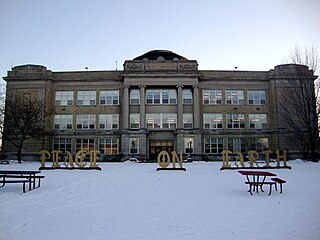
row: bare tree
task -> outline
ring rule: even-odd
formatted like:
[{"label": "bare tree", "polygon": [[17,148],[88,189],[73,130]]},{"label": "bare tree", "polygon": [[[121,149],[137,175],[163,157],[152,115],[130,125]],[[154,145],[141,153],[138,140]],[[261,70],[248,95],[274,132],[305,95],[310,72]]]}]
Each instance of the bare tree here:
[{"label": "bare tree", "polygon": [[304,52],[301,48],[296,46],[290,55],[290,59],[295,65],[291,66],[289,75],[291,76],[289,79],[282,81],[282,85],[279,97],[279,104],[278,108],[279,116],[282,121],[283,126],[294,136],[292,143],[303,155],[304,159],[315,161],[317,161],[319,156],[318,149],[320,141],[319,140],[319,94],[319,79],[315,79],[314,74],[318,69],[319,56],[316,49],[312,48],[305,48]]},{"label": "bare tree", "polygon": [[50,114],[46,111],[44,102],[36,100],[32,101],[30,97],[21,95],[14,96],[16,97],[11,96],[7,97],[6,101],[5,114],[4,130],[3,135],[3,140],[7,141],[17,148],[17,154],[18,162],[21,163],[21,156],[24,142],[29,139],[34,138],[41,136],[45,134],[44,119]]},{"label": "bare tree", "polygon": [[[317,113],[319,121],[320,121],[320,76],[319,78],[320,72],[320,57],[316,48],[312,47],[308,48],[307,46],[303,49],[296,45],[292,51],[290,52],[289,59],[287,62],[291,62],[295,64],[299,64],[307,66],[313,71],[315,75],[318,75],[317,80],[316,78],[314,82],[315,90],[316,105]],[[318,125],[319,131],[320,129],[320,125]]]},{"label": "bare tree", "polygon": [[1,134],[0,136],[2,137],[3,128],[4,124],[4,117],[5,101],[5,87],[4,82],[2,83],[0,83],[0,134]]},{"label": "bare tree", "polygon": [[[0,82],[0,150],[2,150],[2,136],[4,124],[4,117],[5,101],[5,85],[3,81],[1,84]],[[0,153],[0,158],[2,158],[6,156]]]}]

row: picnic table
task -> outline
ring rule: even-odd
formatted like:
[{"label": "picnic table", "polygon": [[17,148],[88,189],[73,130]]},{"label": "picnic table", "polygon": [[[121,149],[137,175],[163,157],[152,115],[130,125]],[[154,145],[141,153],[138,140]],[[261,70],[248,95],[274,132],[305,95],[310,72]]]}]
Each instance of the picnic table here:
[{"label": "picnic table", "polygon": [[[22,183],[23,185],[23,191],[25,194],[26,190],[26,183],[28,186],[28,190],[30,191],[34,189],[39,188],[40,186],[41,179],[45,177],[46,176],[40,175],[36,175],[41,173],[41,171],[35,170],[0,170],[0,184],[2,184],[0,188],[5,186],[5,184],[10,183]],[[38,183],[36,185],[36,183],[38,179]]]},{"label": "picnic table", "polygon": [[0,164],[9,164],[10,162],[10,160],[2,159],[0,160]]},{"label": "picnic table", "polygon": [[[252,190],[257,192],[258,193],[260,187],[260,189],[263,193],[264,192],[262,186],[265,185],[269,185],[270,187],[268,196],[269,195],[271,195],[272,189],[272,184],[273,186],[274,184],[277,191],[276,185],[277,181],[270,179],[273,181],[266,181],[267,176],[268,177],[277,176],[276,174],[266,171],[252,171],[240,170],[239,173],[245,176],[247,181],[245,183],[249,185],[249,189],[248,191],[252,196]],[[282,191],[282,183],[281,185],[281,193]]]}]

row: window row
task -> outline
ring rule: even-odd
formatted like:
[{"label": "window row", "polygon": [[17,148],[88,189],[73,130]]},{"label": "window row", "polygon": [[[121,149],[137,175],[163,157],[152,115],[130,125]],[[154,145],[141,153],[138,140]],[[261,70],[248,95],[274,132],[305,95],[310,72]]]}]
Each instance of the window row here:
[{"label": "window row", "polygon": [[[177,93],[175,89],[147,89],[146,92],[146,104],[177,104]],[[140,103],[140,90],[138,89],[131,89],[130,92],[130,104],[133,105],[139,105]],[[183,104],[192,104],[193,102],[192,94],[192,90],[190,89],[183,89],[182,94],[182,98]]]},{"label": "window row", "polygon": [[[76,101],[76,105],[81,106],[91,106],[96,105],[97,98],[96,93],[96,91],[77,91]],[[106,90],[104,91],[99,91],[99,104],[102,105],[119,105],[119,91],[117,90]],[[72,91],[56,91],[55,94],[55,105],[58,106],[70,106],[74,105],[74,92]]]},{"label": "window row", "polygon": [[[227,105],[244,105],[245,103],[244,90],[225,90],[224,93],[224,102],[223,99],[223,91],[221,90],[204,90],[202,91],[203,95],[203,104],[206,105],[219,105],[223,104],[223,102]],[[248,105],[265,105],[266,103],[266,91],[264,90],[247,90],[247,101]]]},{"label": "window row", "polygon": [[[118,129],[119,127],[119,114],[99,114],[98,119],[98,123],[99,129],[103,130],[107,130]],[[83,130],[96,129],[96,115],[94,114],[77,114],[76,117],[76,129],[79,130]],[[69,130],[73,129],[73,115],[55,115],[54,118],[54,129],[57,130]]]},{"label": "window row", "polygon": [[245,153],[249,150],[255,150],[259,152],[262,152],[268,149],[268,138],[227,138],[225,142],[226,144],[225,146],[224,143],[224,139],[222,138],[205,138],[204,141],[204,153],[207,154],[221,154],[222,151],[226,149],[231,151],[231,152],[235,154],[239,151],[243,153]]},{"label": "window row", "polygon": [[98,150],[103,154],[118,154],[119,152],[119,139],[115,138],[108,138],[106,139],[97,139],[95,144],[95,139],[76,139],[75,147],[75,151],[72,151],[72,144],[71,139],[54,139],[53,142],[53,149],[55,150],[59,150],[63,152],[69,151],[74,153],[83,150],[89,151],[94,150]]},{"label": "window row", "polygon": [[[202,92],[204,105],[220,105],[224,103],[227,105],[244,105],[245,103],[244,90],[224,90],[224,102],[223,99],[223,90],[203,90]],[[177,104],[177,91],[174,89],[146,89],[146,104]],[[85,91],[77,91],[76,101],[76,105],[81,106],[92,106],[96,105],[97,97],[97,92],[95,91],[83,90]],[[99,96],[98,101],[100,105],[119,105],[119,90],[104,90],[99,92]],[[247,90],[247,101],[248,105],[266,105],[266,90]],[[74,105],[74,91],[55,91],[55,106],[70,106]],[[130,89],[130,105],[140,105],[140,89]],[[183,104],[192,104],[193,100],[192,89],[183,89],[182,94],[182,98]]]},{"label": "window row", "polygon": [[[203,114],[203,128],[206,129],[221,129],[225,128],[230,129],[245,129],[246,127],[246,115],[244,114],[237,114],[229,113],[231,114],[226,114],[226,118],[224,122],[224,117],[222,113],[216,113],[210,114],[212,113],[208,114]],[[267,114],[248,114],[247,116],[248,128],[251,129],[267,129],[268,127]],[[225,121],[226,125],[224,127],[224,123]]]},{"label": "window row", "polygon": [[[208,113],[203,115],[203,129],[246,129],[246,114],[226,114],[224,119],[224,115],[221,113]],[[147,128],[152,129],[173,129],[177,128],[177,113],[148,113],[146,116],[146,120]],[[119,129],[119,114],[98,114],[98,128],[102,130],[106,130]],[[92,130],[97,128],[96,115],[94,114],[76,114],[76,130]],[[267,114],[247,114],[248,129],[267,129],[268,127]],[[73,130],[73,115],[66,115],[54,115],[54,130]],[[183,129],[193,129],[193,113],[183,113]],[[140,129],[140,116],[139,112],[134,114],[130,114],[130,129]]]}]

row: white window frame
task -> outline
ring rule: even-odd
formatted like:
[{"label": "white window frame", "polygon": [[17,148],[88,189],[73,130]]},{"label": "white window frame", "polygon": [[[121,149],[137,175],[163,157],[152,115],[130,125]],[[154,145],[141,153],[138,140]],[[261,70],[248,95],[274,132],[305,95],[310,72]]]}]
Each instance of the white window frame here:
[{"label": "white window frame", "polygon": [[205,89],[202,91],[203,97],[203,104],[206,105],[222,105],[223,100],[222,102],[223,97],[222,94],[222,90],[216,89]]},{"label": "white window frame", "polygon": [[[239,151],[243,153],[246,151],[245,146],[245,139],[243,138],[227,138],[227,146],[228,150],[229,150],[233,153],[237,153],[237,151]],[[231,147],[232,145],[232,149]]]},{"label": "white window frame", "polygon": [[65,139],[60,138],[56,139],[53,139],[53,149],[56,150],[60,150],[60,151],[65,153],[65,152],[69,151],[70,153],[72,150],[72,143],[71,139]]},{"label": "white window frame", "polygon": [[139,105],[140,103],[140,89],[130,89],[130,105]]},{"label": "white window frame", "polygon": [[266,96],[266,90],[249,90],[247,91],[248,101],[248,105],[266,105],[267,101]]},{"label": "white window frame", "polygon": [[107,130],[118,129],[119,127],[119,114],[99,114],[99,129],[102,130]]},{"label": "white window frame", "polygon": [[249,128],[252,129],[267,129],[268,127],[267,114],[262,114],[263,113],[259,114],[248,114]]},{"label": "white window frame", "polygon": [[185,105],[192,105],[193,103],[193,94],[192,89],[183,89],[182,94],[182,98],[184,106]]},{"label": "white window frame", "polygon": [[54,115],[54,129],[57,130],[72,130],[73,128],[73,115],[69,114],[56,114],[58,115]]},{"label": "white window frame", "polygon": [[77,114],[76,117],[76,129],[79,130],[92,130],[96,129],[96,115],[94,114]]},{"label": "white window frame", "polygon": [[222,129],[224,128],[223,119],[223,114],[221,113],[204,113],[203,116],[203,128],[206,129]]},{"label": "white window frame", "polygon": [[80,106],[92,106],[96,105],[96,91],[94,90],[78,90],[77,93],[77,105]]},{"label": "white window frame", "polygon": [[192,129],[193,127],[193,114],[191,113],[183,113],[183,128],[186,129]]},{"label": "white window frame", "polygon": [[[245,129],[246,125],[245,116],[245,114],[237,113],[229,113],[227,114],[226,115],[226,128],[229,129]],[[238,124],[238,128],[237,126]]]},{"label": "white window frame", "polygon": [[[98,150],[103,154],[110,155],[114,155],[119,153],[119,139],[117,138],[106,138],[104,139],[98,139]],[[115,146],[117,147],[114,147]],[[115,150],[117,151],[114,151]]]},{"label": "white window frame", "polygon": [[220,154],[224,149],[223,138],[205,138],[204,141],[204,153],[207,154]]},{"label": "white window frame", "polygon": [[73,104],[74,96],[74,92],[72,91],[62,91],[59,90],[55,91],[55,106],[72,106]]},{"label": "white window frame", "polygon": [[119,90],[101,90],[99,93],[99,104],[102,105],[119,105]]},{"label": "white window frame", "polygon": [[148,113],[147,115],[146,113],[146,118],[147,128],[150,129],[175,129],[177,126],[177,114],[175,113]]},{"label": "white window frame", "polygon": [[88,152],[91,150],[95,150],[95,139],[76,139],[76,152],[81,151],[79,150],[84,150]]},{"label": "white window frame", "polygon": [[242,90],[226,90],[225,93],[225,104],[228,105],[243,105],[245,104],[244,97],[244,91]]},{"label": "white window frame", "polygon": [[177,104],[177,93],[175,89],[147,89],[146,92],[146,101],[145,103],[151,105],[149,104],[168,105],[173,105]]},{"label": "white window frame", "polygon": [[140,127],[140,114],[138,113],[131,113],[130,116],[130,128],[133,129],[139,129]]}]

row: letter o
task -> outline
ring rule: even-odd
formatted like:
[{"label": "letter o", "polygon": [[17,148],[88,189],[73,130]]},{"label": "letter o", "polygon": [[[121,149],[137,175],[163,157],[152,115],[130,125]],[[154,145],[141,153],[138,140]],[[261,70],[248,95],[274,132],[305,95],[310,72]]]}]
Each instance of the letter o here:
[{"label": "letter o", "polygon": [[168,152],[164,150],[165,151],[161,151],[158,155],[157,159],[158,163],[159,164],[161,168],[167,168],[169,166],[170,162],[170,156]]}]

